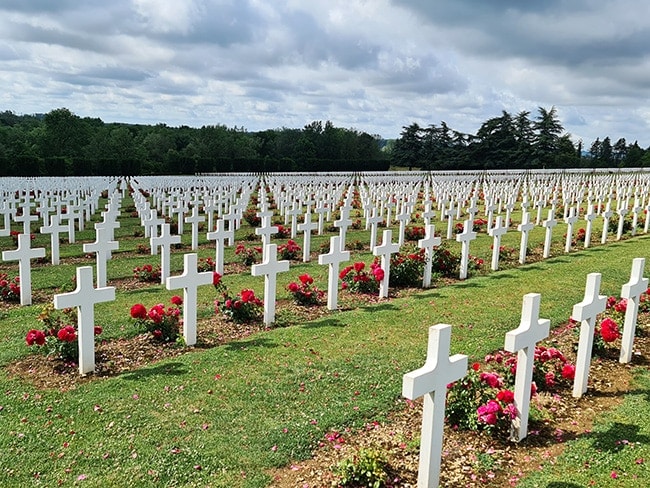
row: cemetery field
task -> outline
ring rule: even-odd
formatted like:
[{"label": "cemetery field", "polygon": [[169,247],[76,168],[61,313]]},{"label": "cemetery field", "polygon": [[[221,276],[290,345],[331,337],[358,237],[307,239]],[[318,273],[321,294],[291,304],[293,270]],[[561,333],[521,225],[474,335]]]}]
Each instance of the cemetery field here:
[{"label": "cemetery field", "polygon": [[[37,231],[38,224],[32,224],[31,248],[47,248],[47,256],[31,260],[32,305],[0,300],[0,486],[210,486],[215,487],[330,486],[331,473],[309,473],[307,461],[321,445],[321,462],[310,466],[321,471],[342,458],[331,439],[352,445],[376,424],[391,433],[391,422],[402,421],[408,404],[401,395],[403,374],[422,366],[426,358],[428,327],[441,322],[452,325],[451,354],[466,353],[471,364],[504,347],[504,335],[520,324],[523,295],[541,293],[540,317],[550,319],[552,329],[567,325],[573,306],[584,298],[587,274],[602,273],[601,294],[616,297],[629,279],[632,259],[650,255],[650,235],[640,231],[634,237],[627,231],[619,241],[612,232],[601,246],[602,219],[593,220],[591,248],[575,243],[566,253],[566,223],[558,225],[550,242],[550,258],[542,259],[547,230],[536,224],[527,235],[526,264],[517,263],[522,234],[515,229],[526,217],[516,208],[500,245],[514,250],[505,254],[497,271],[490,271],[494,238],[481,226],[471,244],[472,263],[466,280],[434,274],[431,288],[389,288],[387,298],[353,293],[339,288],[337,310],[327,309],[327,295],[319,306],[296,306],[287,287],[308,272],[318,289],[328,291],[328,266],[319,264],[318,256],[330,252],[330,238],[340,234],[332,216],[321,235],[311,235],[311,260],[292,259],[288,271],[277,274],[275,316],[272,322],[235,323],[214,311],[220,293],[211,285],[199,286],[196,299],[197,335],[195,346],[185,346],[182,335],[173,345],[157,341],[130,317],[131,306],[140,303],[148,308],[183,294],[183,289],[170,290],[159,282],[144,282],[134,277],[134,268],[161,266],[161,256],[150,254],[151,240],[144,235],[138,195],[125,194],[119,201],[114,240],[120,243],[106,263],[106,284],[115,288],[115,299],[94,304],[94,323],[103,329],[96,337],[96,372],[80,377],[75,364],[66,364],[27,345],[24,339],[29,330],[43,328],[42,315],[55,296],[76,290],[75,275],[78,266],[96,266],[96,254],[83,249],[97,238],[93,225],[103,222],[98,209],[70,243],[61,232],[59,265],[51,265],[50,236]],[[650,376],[643,361],[650,351],[642,351],[625,370],[633,376],[629,392],[609,395],[604,404],[612,409],[600,411],[598,393],[591,387],[586,397],[597,414],[591,433],[526,439],[508,457],[522,466],[503,466],[496,455],[479,456],[470,471],[478,478],[455,478],[452,486],[497,486],[515,476],[518,487],[578,486],[644,486],[650,482],[646,459],[650,459],[648,391]],[[223,248],[224,273],[220,280],[232,294],[247,288],[266,301],[263,277],[251,275],[251,269],[235,251],[238,243],[249,249],[262,243],[255,227],[243,220],[231,244]],[[171,246],[169,276],[179,276],[184,270],[184,255],[195,252],[202,263],[215,258],[215,243],[206,238],[207,225],[203,222],[194,251],[188,223],[179,244]],[[373,257],[363,210],[354,205],[349,217],[362,223],[348,228],[345,240],[352,257],[340,266],[362,261],[368,269]],[[420,402],[407,420],[418,422],[411,436],[397,441],[411,461],[419,445]],[[18,274],[18,262],[2,260],[0,270],[9,280]],[[537,449],[543,469],[530,469],[525,446]],[[445,238],[442,246],[456,256],[463,253],[460,241]],[[1,236],[0,251],[16,250],[15,236]],[[404,486],[417,475],[410,468],[394,486]],[[435,218],[436,235],[445,234],[448,222]],[[417,240],[407,240],[401,250],[416,250]],[[532,429],[542,430],[543,418],[532,418]],[[111,199],[102,195],[96,208],[105,209]],[[276,226],[286,222],[276,210],[272,220]],[[453,467],[449,459],[442,466],[463,474],[462,466]],[[290,238],[274,237],[272,242],[283,246]],[[10,228],[18,232],[24,226],[16,220]],[[617,372],[595,361],[592,367]],[[454,226],[463,224],[464,217],[451,219]],[[392,222],[394,241],[400,224]],[[540,445],[552,454],[545,460]],[[388,445],[391,434],[377,441]],[[302,233],[294,239],[302,247]],[[454,443],[464,437],[454,432]]]}]

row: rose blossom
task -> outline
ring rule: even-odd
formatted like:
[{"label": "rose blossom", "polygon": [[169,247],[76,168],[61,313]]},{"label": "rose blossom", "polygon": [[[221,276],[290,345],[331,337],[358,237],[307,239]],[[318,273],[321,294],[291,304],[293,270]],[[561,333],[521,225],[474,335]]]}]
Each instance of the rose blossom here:
[{"label": "rose blossom", "polygon": [[144,305],[138,303],[132,306],[130,312],[132,318],[137,319],[145,319],[147,315],[147,311]]}]

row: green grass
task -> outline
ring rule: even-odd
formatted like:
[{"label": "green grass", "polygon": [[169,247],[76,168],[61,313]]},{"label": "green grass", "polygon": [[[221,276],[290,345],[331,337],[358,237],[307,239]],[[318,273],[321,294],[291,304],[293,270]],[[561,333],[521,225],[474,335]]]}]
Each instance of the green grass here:
[{"label": "green grass", "polygon": [[[69,392],[39,391],[19,378],[8,378],[4,370],[0,372],[0,486],[52,486],[58,484],[92,486],[175,486],[264,487],[269,481],[267,470],[307,456],[328,430],[361,425],[368,420],[385,418],[400,395],[403,374],[422,365],[425,359],[428,327],[439,322],[453,324],[452,349],[478,359],[503,345],[505,332],[518,326],[523,294],[534,292],[542,293],[541,317],[550,318],[554,327],[566,321],[574,304],[582,299],[587,273],[602,272],[602,294],[618,294],[629,276],[632,259],[650,253],[650,237],[644,236],[557,257],[542,262],[475,277],[454,285],[422,291],[413,296],[330,314],[321,319],[264,332],[213,349],[201,349],[115,377],[84,384]],[[136,335],[127,314],[131,305],[139,301],[149,306],[175,294],[158,285],[142,290],[117,294],[116,301],[96,306],[96,314],[107,339]],[[0,366],[33,352],[24,344],[25,331],[38,326],[39,305],[0,311]],[[609,430],[616,436],[612,426],[630,425],[630,438],[646,439],[647,428],[636,412],[647,410],[648,377],[641,375],[638,389],[625,402],[637,402],[612,414]],[[74,275],[75,264],[64,264],[56,269],[45,265],[34,268],[34,288],[52,291]],[[133,256],[119,251],[109,263],[108,280],[130,276],[134,266],[159,260],[159,256]],[[320,288],[326,288],[326,268],[313,263],[295,265],[279,279],[278,296],[287,299],[286,284],[308,270]],[[132,237],[138,220],[123,214],[119,231],[121,251],[134,248],[145,239]],[[223,278],[232,291],[248,286],[261,294],[264,280],[244,274]],[[581,458],[605,456],[597,433],[576,447]],[[489,261],[491,239],[483,233],[472,245],[471,253]],[[211,313],[214,289],[204,286],[199,295],[199,315]],[[624,448],[604,451],[614,465],[629,466],[630,454]],[[82,257],[81,242],[62,246],[62,256]],[[594,476],[601,480],[610,475],[610,464],[593,463]],[[182,271],[182,251],[172,253],[173,274]],[[519,233],[510,231],[503,243],[517,248]],[[531,233],[531,246],[541,246],[543,231]],[[354,231],[347,240],[367,239],[367,232]],[[635,472],[641,481],[649,479],[643,464]],[[559,225],[555,230],[556,247],[564,244]],[[329,239],[329,235],[313,239],[313,249]],[[569,457],[565,469],[583,469]],[[0,238],[1,249],[12,248],[9,238]],[[198,256],[212,256],[212,247],[203,247]],[[13,263],[6,263],[0,268],[15,273]],[[368,262],[371,256],[367,253],[354,254]],[[35,246],[49,243],[38,235]],[[230,248],[225,262],[236,260]],[[237,238],[251,231],[244,225]]]}]

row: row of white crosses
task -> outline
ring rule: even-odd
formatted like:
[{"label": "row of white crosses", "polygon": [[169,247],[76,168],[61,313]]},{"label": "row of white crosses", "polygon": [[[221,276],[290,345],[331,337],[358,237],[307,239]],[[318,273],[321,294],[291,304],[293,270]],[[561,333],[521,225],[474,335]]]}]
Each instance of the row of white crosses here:
[{"label": "row of white crosses", "polygon": [[[466,375],[468,362],[466,355],[457,354],[449,357],[451,334],[451,325],[440,324],[430,327],[426,361],[423,367],[405,374],[403,378],[402,395],[411,400],[424,397],[424,401],[418,479],[418,487],[438,487],[439,481],[447,385],[461,379]],[[537,293],[524,294],[519,327],[506,333],[504,349],[517,354],[514,393],[514,404],[517,416],[512,420],[510,439],[519,442],[527,436],[535,345],[548,337],[550,330],[550,320],[539,318],[541,295]],[[606,296],[599,294],[601,278],[600,273],[591,273],[587,277],[584,299],[573,307],[572,318],[581,322],[579,344],[576,360],[576,369],[573,388],[573,397],[581,397],[587,390],[596,316],[606,309]],[[630,282],[623,285],[621,296],[628,299],[620,358],[621,364],[630,362],[632,353],[634,332],[636,326],[639,298],[648,288],[648,279],[642,277],[646,258],[637,258],[633,260]]]}]

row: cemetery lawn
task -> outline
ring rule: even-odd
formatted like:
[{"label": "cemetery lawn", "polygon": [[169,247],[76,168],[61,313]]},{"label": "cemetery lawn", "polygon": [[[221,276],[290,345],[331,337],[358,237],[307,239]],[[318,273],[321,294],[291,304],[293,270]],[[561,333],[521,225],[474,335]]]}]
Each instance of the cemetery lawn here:
[{"label": "cemetery lawn", "polygon": [[[133,267],[156,260],[136,253],[135,222],[125,219],[115,237],[123,237],[108,270],[109,285],[117,285],[116,301],[96,305],[96,319],[104,328],[102,339],[114,342],[100,361],[98,374],[80,380],[68,373],[63,380],[25,345],[25,332],[37,326],[40,309],[74,273],[75,265],[94,263],[79,252],[81,244],[62,247],[62,266],[36,266],[33,272],[34,307],[5,306],[0,312],[0,486],[152,486],[267,487],[279,472],[298,472],[313,487],[319,473],[309,474],[302,464],[320,444],[330,445],[336,431],[354,444],[355,429],[370,430],[387,422],[386,435],[377,442],[386,446],[406,404],[400,397],[403,374],[421,366],[425,359],[428,327],[439,322],[452,324],[452,353],[464,353],[474,362],[503,346],[505,332],[518,327],[523,294],[534,292],[542,293],[541,317],[550,319],[552,328],[566,323],[573,305],[582,300],[587,273],[602,272],[601,294],[618,295],[622,284],[628,281],[632,258],[650,255],[650,237],[639,237],[488,274],[422,291],[392,292],[390,300],[365,300],[341,294],[341,311],[308,313],[289,305],[285,286],[305,271],[313,275],[319,288],[326,288],[327,268],[314,264],[292,263],[291,270],[279,277],[277,328],[235,327],[213,316],[214,289],[207,287],[199,292],[199,342],[195,348],[150,346],[128,318],[131,304],[167,302],[174,293],[159,285],[142,286],[131,278]],[[596,485],[644,486],[650,484],[648,428],[650,377],[646,368],[636,371],[630,391],[619,406],[605,396],[613,410],[598,410],[591,433],[584,433],[585,427],[565,445],[556,433],[535,437],[513,450],[526,450],[527,442],[545,445],[551,453],[540,472],[530,473],[531,460],[513,456],[522,466],[508,465],[494,484],[522,472],[521,486],[566,487]],[[484,440],[474,449],[482,480],[456,479],[450,487],[473,482],[485,487],[497,465]],[[250,287],[262,293],[262,281],[245,272],[227,272],[224,279],[232,290]],[[483,234],[477,239],[474,253],[488,259],[491,239]],[[397,439],[403,454],[412,456],[418,439]],[[182,269],[182,251],[172,253],[172,275]],[[215,249],[204,242],[199,256],[212,256]],[[93,232],[77,234],[78,241],[92,242]],[[597,405],[601,400],[591,387],[587,396]],[[420,419],[416,413],[409,418],[418,431]],[[354,255],[369,262],[367,250]],[[367,234],[349,233],[350,241]],[[559,443],[566,449],[556,460]],[[33,360],[33,368],[16,369]]]}]

